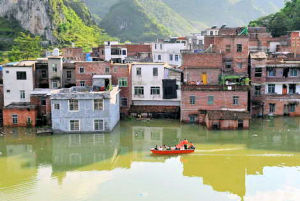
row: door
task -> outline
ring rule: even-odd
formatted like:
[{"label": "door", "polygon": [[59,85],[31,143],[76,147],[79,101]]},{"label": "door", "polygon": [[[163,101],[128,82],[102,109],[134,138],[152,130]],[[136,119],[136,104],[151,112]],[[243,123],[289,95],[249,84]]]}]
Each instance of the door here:
[{"label": "door", "polygon": [[243,120],[238,120],[238,129],[243,129],[244,128],[244,124]]},{"label": "door", "polygon": [[284,84],[282,90],[282,94],[285,95],[287,94],[287,85]]},{"label": "door", "polygon": [[205,72],[206,73],[202,73],[202,83],[205,85],[207,85],[207,73]]}]

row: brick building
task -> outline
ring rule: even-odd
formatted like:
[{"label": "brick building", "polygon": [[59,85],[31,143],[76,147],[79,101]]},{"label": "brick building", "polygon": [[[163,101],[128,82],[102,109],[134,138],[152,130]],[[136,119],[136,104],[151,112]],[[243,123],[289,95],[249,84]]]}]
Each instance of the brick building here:
[{"label": "brick building", "polygon": [[182,68],[184,75],[184,81],[188,83],[195,82],[193,83],[208,84],[218,84],[219,82],[219,76],[221,75],[222,63],[222,55],[218,53],[196,53],[184,52],[183,54],[182,52],[183,64],[181,68]]},{"label": "brick building", "polygon": [[79,61],[84,61],[85,59],[85,54],[83,52],[82,48],[76,47],[72,48],[74,47],[69,47],[67,48],[63,48],[62,50],[62,54],[64,61],[64,62]]},{"label": "brick building", "polygon": [[35,127],[36,125],[36,121],[37,111],[35,106],[30,104],[31,103],[12,103],[4,107],[3,112],[3,126],[12,127],[26,127],[31,126]]},{"label": "brick building", "polygon": [[[181,121],[185,122],[205,124],[206,122],[207,115],[209,111],[219,111],[220,113],[224,113],[232,111],[237,112],[244,112],[248,113],[248,86],[232,86],[210,85],[183,85],[182,88],[181,116]],[[235,119],[225,119],[229,121],[234,120],[235,122]],[[246,129],[248,124],[245,121],[245,127]]]},{"label": "brick building", "polygon": [[272,54],[271,55],[267,55],[261,52],[262,53],[255,53],[251,54],[251,78],[252,82],[251,97],[251,111],[253,116],[273,115],[280,116],[285,115],[296,116],[300,116],[300,108],[299,104],[300,100],[300,61],[295,60],[293,57],[289,57],[285,55],[279,57],[277,54],[277,58],[274,58]]}]

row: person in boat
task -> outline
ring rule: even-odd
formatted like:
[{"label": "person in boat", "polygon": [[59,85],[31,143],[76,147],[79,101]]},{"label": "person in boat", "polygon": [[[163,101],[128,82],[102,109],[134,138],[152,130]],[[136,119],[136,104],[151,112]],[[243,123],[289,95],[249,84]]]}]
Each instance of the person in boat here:
[{"label": "person in boat", "polygon": [[156,145],[154,149],[157,150],[158,150],[158,146]]},{"label": "person in boat", "polygon": [[195,149],[195,148],[192,142],[190,142],[188,148],[189,149]]},{"label": "person in boat", "polygon": [[180,146],[179,145],[175,145],[175,150],[180,150]]},{"label": "person in boat", "polygon": [[184,139],[182,142],[182,143],[184,147],[184,149],[188,149],[188,145],[189,143],[187,139]]}]

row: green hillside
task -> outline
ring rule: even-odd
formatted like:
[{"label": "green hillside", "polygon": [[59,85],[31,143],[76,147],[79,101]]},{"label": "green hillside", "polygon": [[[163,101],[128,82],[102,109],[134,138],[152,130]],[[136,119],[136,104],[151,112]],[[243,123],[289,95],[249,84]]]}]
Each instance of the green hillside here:
[{"label": "green hillside", "polygon": [[23,31],[23,30],[17,22],[13,20],[7,20],[6,18],[0,17],[0,51],[4,51],[10,49],[13,43],[13,39],[16,37],[19,32]]},{"label": "green hillside", "polygon": [[109,13],[104,17],[100,25],[111,35],[119,38],[123,41],[129,40],[134,42],[143,41],[151,41],[159,37],[165,37],[171,34],[170,30],[165,27],[161,24],[154,18],[146,14],[146,10],[142,7],[139,1],[135,0],[122,0],[111,8]]},{"label": "green hillside", "polygon": [[288,31],[299,30],[300,30],[300,0],[292,0],[286,2],[285,7],[278,12],[274,14],[269,15],[250,22],[250,26],[266,26],[268,30],[272,33],[273,36],[279,36],[284,35],[288,33]]}]

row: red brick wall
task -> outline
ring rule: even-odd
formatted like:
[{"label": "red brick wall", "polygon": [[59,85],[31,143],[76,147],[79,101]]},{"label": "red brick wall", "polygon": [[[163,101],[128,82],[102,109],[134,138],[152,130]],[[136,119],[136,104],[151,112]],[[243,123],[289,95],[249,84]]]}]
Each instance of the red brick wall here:
[{"label": "red brick wall", "polygon": [[298,56],[300,53],[300,33],[298,32],[292,32],[291,35],[291,48],[292,52],[297,54]]},{"label": "red brick wall", "polygon": [[222,56],[221,54],[213,53],[197,53],[199,54],[193,53],[194,54],[188,53],[186,53],[182,55],[183,64],[181,65],[185,68],[192,67],[197,67],[202,68],[200,67],[209,68],[221,68],[222,66]]},{"label": "red brick wall", "polygon": [[[233,109],[247,110],[248,104],[248,92],[246,91],[182,91],[181,115],[181,121],[188,122],[189,120],[189,115],[194,114],[199,114],[199,110],[220,110],[224,108]],[[233,105],[233,96],[239,96],[239,105]],[[191,105],[190,102],[190,96],[196,96],[196,100],[195,105]],[[214,96],[214,104],[210,105],[208,103],[208,96]]]},{"label": "red brick wall", "polygon": [[[37,111],[34,109],[29,109],[31,110],[25,109],[4,109],[3,112],[3,124],[4,126],[19,127],[26,127],[27,125],[27,118],[30,117],[32,122],[32,126],[35,127],[36,125],[36,121]],[[12,117],[14,114],[18,115],[18,123],[17,125],[13,124]]]},{"label": "red brick wall", "polygon": [[[97,61],[93,62],[76,62],[75,65],[75,73],[76,85],[79,86],[80,86],[80,81],[85,81],[85,85],[88,86],[92,86],[92,79],[93,75],[100,75],[111,74],[109,73],[105,73],[105,68],[108,67],[110,68],[110,63],[108,62],[102,62]],[[79,73],[79,70],[81,66],[84,67],[84,73]]]},{"label": "red brick wall", "polygon": [[85,61],[85,56],[83,52],[82,48],[64,48],[62,49],[63,57],[69,60],[80,61]]},{"label": "red brick wall", "polygon": [[[290,102],[287,98],[286,100],[264,100],[264,115],[268,115],[269,113],[269,104],[276,104],[275,109],[275,113],[273,113],[274,115],[279,116],[283,116],[284,114],[284,105],[288,105],[291,101]],[[297,107],[296,108],[295,112],[289,113],[290,116],[300,116],[300,104],[299,104],[295,106]]]}]

